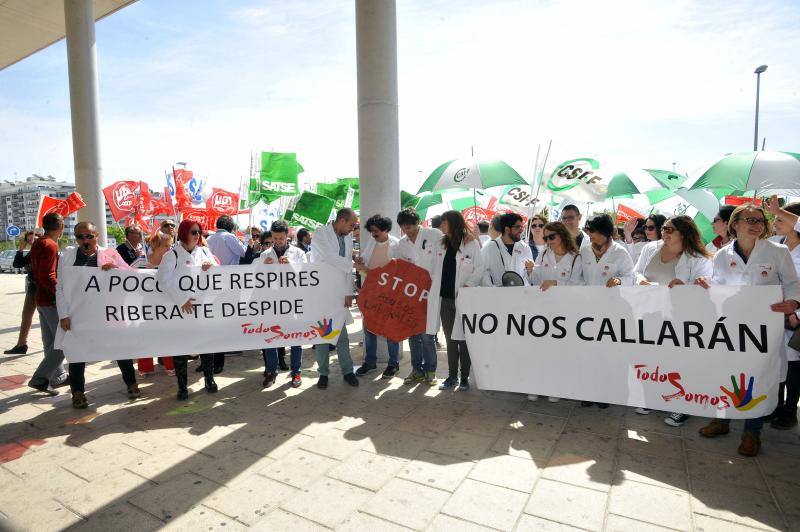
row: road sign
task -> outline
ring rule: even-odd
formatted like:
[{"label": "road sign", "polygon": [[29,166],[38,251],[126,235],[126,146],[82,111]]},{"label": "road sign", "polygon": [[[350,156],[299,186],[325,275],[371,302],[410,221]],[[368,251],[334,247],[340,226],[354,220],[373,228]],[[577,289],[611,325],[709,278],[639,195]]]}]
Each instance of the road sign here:
[{"label": "road sign", "polygon": [[21,229],[17,226],[13,225],[9,225],[6,229],[6,232],[8,236],[14,238],[18,237],[21,233]]}]

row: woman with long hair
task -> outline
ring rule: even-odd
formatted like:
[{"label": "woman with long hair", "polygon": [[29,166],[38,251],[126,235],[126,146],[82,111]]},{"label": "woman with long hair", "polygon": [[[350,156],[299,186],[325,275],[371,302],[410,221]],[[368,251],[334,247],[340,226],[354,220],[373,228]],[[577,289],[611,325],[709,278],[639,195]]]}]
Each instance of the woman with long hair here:
[{"label": "woman with long hair", "polygon": [[[455,302],[460,288],[468,286],[480,286],[483,272],[480,240],[470,237],[466,222],[459,211],[447,211],[441,215],[440,229],[444,235],[436,250],[437,261],[428,304],[438,306],[439,314],[446,338],[448,361],[448,376],[439,387],[443,390],[450,390],[457,387],[461,391],[469,390],[469,375],[471,364],[461,320],[456,314]],[[460,380],[458,379],[460,364]]]},{"label": "woman with long hair", "polygon": [[728,224],[734,207],[730,205],[722,205],[717,214],[712,221],[712,228],[716,237],[706,245],[706,249],[712,254],[714,254],[730,242],[731,238],[728,232]]},{"label": "woman with long hair", "polygon": [[633,218],[624,224],[625,245],[634,263],[636,263],[644,248],[649,245],[662,239],[662,228],[666,220],[666,216],[659,214],[650,214],[644,221],[641,227],[646,238],[644,242],[637,242],[634,238],[634,233],[638,228],[640,219]]},{"label": "woman with long hair", "polygon": [[[178,283],[180,277],[186,273],[189,268],[200,267],[205,271],[218,264],[215,258],[207,247],[201,244],[203,229],[202,224],[189,220],[185,220],[180,223],[178,230],[178,244],[170,251],[163,256],[157,275],[158,282],[164,291],[176,304],[180,305],[183,312],[190,315],[193,311],[193,298],[188,298],[179,290]],[[188,400],[188,386],[187,363],[188,356],[174,356],[173,359],[178,386],[177,400]],[[218,389],[213,377],[213,353],[200,354],[204,374],[205,388],[208,393],[215,393]]]},{"label": "woman with long hair", "polygon": [[544,252],[547,246],[543,236],[544,232],[544,228],[548,221],[542,215],[533,215],[529,221],[529,242],[534,262],[540,254]]}]

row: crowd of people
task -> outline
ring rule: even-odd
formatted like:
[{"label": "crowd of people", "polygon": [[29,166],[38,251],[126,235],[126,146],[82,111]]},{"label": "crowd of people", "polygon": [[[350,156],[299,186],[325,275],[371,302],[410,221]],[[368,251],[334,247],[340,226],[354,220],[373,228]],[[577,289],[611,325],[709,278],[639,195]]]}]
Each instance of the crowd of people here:
[{"label": "crowd of people", "polygon": [[[191,268],[213,268],[252,263],[279,264],[326,263],[335,269],[346,287],[358,286],[357,280],[394,259],[406,260],[426,270],[432,279],[425,331],[408,339],[412,369],[403,381],[409,385],[437,386],[442,390],[469,391],[471,362],[462,324],[455,311],[460,288],[482,286],[538,286],[542,291],[558,286],[700,285],[780,285],[784,297],[771,308],[785,315],[786,356],[778,406],[770,416],[746,420],[739,453],[751,457],[760,451],[760,433],[766,420],[777,430],[795,427],[800,386],[799,282],[800,258],[800,202],[780,208],[774,196],[764,207],[749,203],[735,208],[723,205],[713,223],[716,239],[704,246],[698,229],[691,217],[651,215],[645,220],[631,220],[619,228],[608,214],[596,214],[585,221],[575,205],[564,207],[557,222],[535,215],[526,223],[521,215],[509,212],[472,226],[458,211],[447,211],[424,225],[414,208],[402,209],[393,220],[379,213],[362,222],[370,238],[358,243],[358,217],[352,209],[339,209],[333,221],[311,233],[301,228],[295,235],[283,220],[274,222],[268,232],[252,227],[244,239],[237,236],[235,220],[228,216],[220,217],[212,234],[198,222],[165,220],[147,240],[134,225],[125,229],[126,241],[113,250],[99,247],[97,229],[90,221],[75,226],[76,246],[60,252],[57,242],[63,231],[63,219],[57,213],[44,216],[44,235],[35,240],[30,232],[22,241],[15,266],[29,269],[19,343],[5,353],[25,354],[33,309],[38,310],[45,353],[28,386],[46,393],[69,384],[74,408],[86,408],[85,363],[63,364],[64,354],[53,346],[57,329],[70,330],[70,304],[59,282],[64,267],[153,268],[164,293],[189,314],[194,301],[178,289],[178,279]],[[355,370],[346,326],[334,345],[316,344],[313,348],[318,374],[317,389],[329,387],[329,358],[335,351],[345,384],[358,387],[360,378],[377,369],[377,342],[386,341],[389,358],[381,378],[393,378],[399,371],[400,345],[364,330],[364,362]],[[284,348],[264,348],[263,388],[275,385],[279,370],[288,370],[291,386],[300,387],[302,346],[289,347],[290,359],[286,365]],[[197,353],[206,391],[213,394],[218,388],[213,376],[224,371],[225,353]],[[188,399],[188,356],[160,357],[159,362],[177,378],[177,400]],[[131,400],[140,396],[133,360],[119,360],[118,365]],[[437,334],[443,329],[447,356],[447,376],[440,382],[437,377]],[[705,438],[728,434],[729,422],[715,419],[699,431]],[[153,358],[138,359],[140,378],[154,372]],[[664,421],[673,426],[683,425],[690,416],[673,412]],[[352,307],[354,292],[349,292],[342,304]],[[396,221],[401,238],[390,234]],[[651,411],[639,407],[636,412],[645,416]],[[540,397],[532,392],[527,398],[534,402]],[[595,403],[583,401],[581,407],[593,407]],[[22,252],[28,244],[31,248],[27,256]]]}]

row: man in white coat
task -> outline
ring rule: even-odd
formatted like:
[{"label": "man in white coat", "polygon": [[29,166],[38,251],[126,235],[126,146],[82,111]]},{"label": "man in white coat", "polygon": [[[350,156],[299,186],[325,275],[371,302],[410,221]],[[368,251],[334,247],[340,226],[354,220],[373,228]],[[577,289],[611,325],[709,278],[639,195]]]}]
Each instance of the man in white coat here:
[{"label": "man in white coat", "polygon": [[[399,212],[396,219],[403,235],[397,245],[390,249],[390,255],[394,258],[405,260],[426,270],[433,280],[436,269],[436,253],[443,236],[439,229],[421,227],[419,215],[413,208],[408,208]],[[427,316],[427,331],[409,338],[409,344],[412,367],[412,371],[405,379],[405,384],[415,384],[423,382],[430,386],[436,386],[437,351],[435,341],[439,326],[438,306],[431,305],[429,298]]]},{"label": "man in white coat", "polygon": [[529,285],[529,275],[526,269],[526,264],[534,265],[531,248],[521,240],[524,225],[522,217],[516,213],[506,213],[500,216],[500,224],[502,228],[502,234],[496,238],[486,243],[481,250],[484,269],[481,286],[503,286],[502,279],[504,273],[510,271],[518,274],[523,280],[525,285]]},{"label": "man in white coat", "polygon": [[[310,256],[312,263],[325,262],[339,271],[347,294],[343,303],[346,308],[350,308],[353,301],[353,237],[352,232],[358,221],[355,212],[347,207],[338,211],[334,221],[316,230],[313,239],[314,244],[311,249]],[[350,386],[358,386],[358,380],[353,371],[353,364],[350,352],[349,338],[346,327],[347,323],[353,323],[348,311],[348,320],[343,326],[336,345],[337,358],[345,380]],[[314,352],[318,364],[319,378],[317,386],[320,390],[328,387],[329,363],[329,351],[328,344],[323,344],[314,345]]]},{"label": "man in white coat", "polygon": [[564,224],[574,238],[579,249],[586,247],[591,245],[590,240],[586,234],[582,229],[581,225],[582,215],[578,207],[572,204],[569,204],[564,207],[561,212],[560,219]]}]

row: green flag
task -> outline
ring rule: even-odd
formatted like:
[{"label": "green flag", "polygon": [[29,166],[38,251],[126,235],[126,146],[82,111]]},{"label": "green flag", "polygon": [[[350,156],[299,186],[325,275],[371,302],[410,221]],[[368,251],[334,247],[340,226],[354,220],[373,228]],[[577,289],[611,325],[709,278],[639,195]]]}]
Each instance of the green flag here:
[{"label": "green flag", "polygon": [[256,178],[250,178],[247,188],[240,196],[240,200],[239,211],[251,208],[258,203],[261,198],[260,181]]},{"label": "green flag", "polygon": [[261,165],[259,178],[261,195],[294,195],[299,194],[298,179],[298,174],[304,170],[297,162],[295,153],[261,152]]},{"label": "green flag", "polygon": [[309,229],[314,230],[328,222],[331,213],[334,207],[334,200],[321,195],[306,191],[303,191],[294,207],[292,215],[291,222],[305,227]]},{"label": "green flag", "polygon": [[401,209],[410,208],[414,208],[418,203],[420,199],[419,197],[415,195],[405,191],[401,190],[401,195],[400,199]]},{"label": "green flag", "polygon": [[349,188],[345,183],[318,183],[316,186],[316,193],[331,199],[334,200],[334,206],[337,210],[343,208],[345,205]]},{"label": "green flag", "polygon": [[344,184],[350,187],[355,189],[359,189],[360,185],[359,178],[357,177],[347,177],[345,178],[338,178],[337,181],[338,184]]}]

